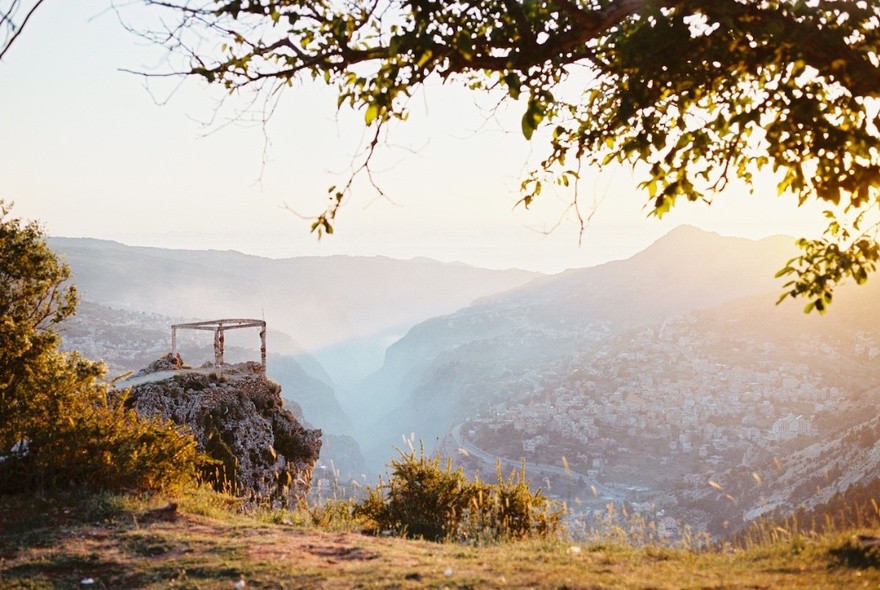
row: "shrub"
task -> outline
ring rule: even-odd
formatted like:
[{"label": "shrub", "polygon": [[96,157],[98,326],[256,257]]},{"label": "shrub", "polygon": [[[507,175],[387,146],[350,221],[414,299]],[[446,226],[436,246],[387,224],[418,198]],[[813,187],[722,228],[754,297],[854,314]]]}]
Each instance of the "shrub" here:
[{"label": "shrub", "polygon": [[460,468],[454,472],[451,468],[451,461],[447,461],[445,468],[441,468],[442,459],[438,456],[431,458],[425,456],[421,448],[418,455],[413,451],[391,462],[392,474],[387,484],[380,482],[378,486],[368,489],[368,496],[356,507],[355,514],[364,516],[375,523],[375,532],[389,531],[393,534],[436,541],[449,537],[456,529],[460,518],[467,507],[469,499],[468,483]]},{"label": "shrub", "polygon": [[513,471],[508,479],[504,479],[500,462],[496,466],[497,481],[493,486],[477,480],[472,485],[472,490],[467,514],[460,524],[458,533],[461,537],[477,540],[522,539],[532,537],[546,538],[555,534],[560,530],[565,508],[543,496],[540,488],[532,492],[527,481],[524,461],[520,471]]},{"label": "shrub", "polygon": [[53,402],[53,415],[45,416],[40,412],[22,416],[12,425],[23,437],[0,462],[0,492],[43,491],[53,489],[77,489],[93,491],[148,491],[169,490],[192,480],[197,459],[195,439],[170,422],[143,418],[119,400],[109,401],[101,386],[94,383],[68,396],[44,396]]},{"label": "shrub", "polygon": [[438,454],[428,458],[421,447],[419,452],[400,453],[400,458],[392,461],[389,481],[368,489],[368,497],[355,506],[354,514],[370,522],[373,533],[389,532],[398,535],[435,541],[458,539],[475,541],[548,536],[559,531],[563,510],[543,496],[540,491],[532,492],[525,479],[524,466],[520,473],[514,472],[508,480],[503,479],[499,463],[497,484],[491,485],[477,479],[472,482],[465,477],[461,468],[453,471],[450,459],[443,460]]},{"label": "shrub", "polygon": [[196,441],[169,423],[141,418],[121,400],[108,401],[106,386],[101,383],[105,367],[75,354],[65,354],[58,351],[59,337],[54,327],[74,312],[77,301],[75,288],[69,285],[70,271],[47,246],[41,226],[8,217],[10,208],[0,200],[0,388],[0,492],[41,491],[56,488],[145,491],[166,489],[193,477],[196,459]]}]

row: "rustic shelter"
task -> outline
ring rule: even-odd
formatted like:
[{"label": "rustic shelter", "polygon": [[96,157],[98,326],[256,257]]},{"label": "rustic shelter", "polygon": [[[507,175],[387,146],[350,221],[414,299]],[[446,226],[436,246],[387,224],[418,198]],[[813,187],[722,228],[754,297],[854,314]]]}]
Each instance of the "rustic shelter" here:
[{"label": "rustic shelter", "polygon": [[172,354],[177,356],[177,329],[207,330],[214,332],[214,367],[219,377],[224,361],[224,332],[231,329],[252,328],[259,328],[261,343],[261,373],[265,378],[266,370],[266,324],[265,320],[249,319],[221,319],[172,325]]}]

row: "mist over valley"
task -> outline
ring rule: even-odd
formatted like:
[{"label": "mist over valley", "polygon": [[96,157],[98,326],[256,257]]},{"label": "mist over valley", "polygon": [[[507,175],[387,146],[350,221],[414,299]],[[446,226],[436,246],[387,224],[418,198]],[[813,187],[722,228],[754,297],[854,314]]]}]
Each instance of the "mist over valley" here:
[{"label": "mist over valley", "polygon": [[[773,275],[795,252],[792,238],[780,236],[757,241],[726,237],[682,226],[630,259],[548,276],[518,270],[498,271],[418,259],[335,257],[273,260],[231,252],[136,248],[102,240],[54,238],[49,243],[71,267],[83,302],[76,317],[62,327],[65,346],[106,361],[112,375],[141,368],[170,350],[170,324],[235,316],[265,318],[268,323],[268,377],[281,384],[283,396],[309,425],[325,431],[322,478],[372,480],[408,441],[452,457],[470,473],[492,480],[498,458],[508,470],[526,459],[529,478],[585,518],[614,501],[667,520],[670,530],[683,524],[719,535],[763,514],[819,506],[850,487],[875,481],[880,465],[880,421],[874,409],[880,396],[878,285],[840,288],[827,315],[804,314],[798,301],[774,305],[783,287]],[[178,345],[186,363],[199,364],[213,357],[209,335],[191,334]],[[227,342],[227,361],[253,359],[259,343],[253,335],[233,335]]]}]

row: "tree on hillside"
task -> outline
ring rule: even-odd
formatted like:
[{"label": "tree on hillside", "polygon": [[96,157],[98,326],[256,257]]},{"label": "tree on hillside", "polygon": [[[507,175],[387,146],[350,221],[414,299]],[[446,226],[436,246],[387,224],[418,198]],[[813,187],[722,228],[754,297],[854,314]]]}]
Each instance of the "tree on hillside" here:
[{"label": "tree on hillside", "polygon": [[[30,411],[28,396],[22,392],[31,382],[42,378],[41,364],[56,351],[60,339],[53,327],[74,312],[77,299],[75,287],[66,283],[70,277],[70,267],[62,265],[46,244],[40,226],[34,222],[24,223],[18,219],[9,218],[11,208],[0,200],[0,420],[5,424],[16,423],[16,416]],[[101,374],[101,366],[84,361],[73,371],[85,380]],[[9,439],[0,442],[0,449],[8,448]]]},{"label": "tree on hillside", "polygon": [[172,425],[158,420],[144,420],[120,401],[108,401],[106,386],[98,380],[104,373],[104,366],[75,354],[60,353],[57,326],[74,312],[77,300],[75,288],[67,283],[71,272],[48,247],[40,225],[10,217],[10,206],[0,200],[0,492],[58,488],[63,487],[146,490],[167,488],[190,479],[195,473],[195,440]]},{"label": "tree on hillside", "polygon": [[[799,241],[804,253],[781,271],[792,278],[785,296],[805,296],[819,312],[831,301],[832,287],[847,278],[863,283],[880,258],[877,239],[880,202],[880,50],[880,4],[872,0],[348,0],[143,0],[162,11],[163,29],[145,33],[186,59],[183,71],[234,92],[250,89],[274,92],[302,77],[320,79],[336,88],[339,104],[360,110],[372,131],[361,168],[369,173],[370,159],[389,121],[406,119],[409,98],[429,80],[460,84],[476,92],[498,93],[499,101],[515,101],[522,110],[522,133],[528,140],[543,127],[549,140],[545,160],[522,183],[522,203],[527,207],[550,181],[569,187],[576,208],[577,182],[584,165],[633,164],[653,214],[660,217],[681,199],[710,201],[735,175],[752,187],[757,171],[774,171],[779,193],[795,195],[800,204],[815,199],[829,204],[828,229],[821,238]],[[314,230],[328,233],[351,188],[351,180],[340,189],[333,188],[327,210],[315,220]]]}]

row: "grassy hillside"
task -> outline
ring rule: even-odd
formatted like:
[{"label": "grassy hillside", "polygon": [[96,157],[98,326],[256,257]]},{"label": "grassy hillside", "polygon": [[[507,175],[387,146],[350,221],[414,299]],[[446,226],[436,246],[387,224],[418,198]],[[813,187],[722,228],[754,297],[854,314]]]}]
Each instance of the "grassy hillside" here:
[{"label": "grassy hillside", "polygon": [[57,497],[38,499],[10,496],[0,498],[0,588],[189,588],[212,589],[253,588],[477,588],[662,589],[849,588],[876,587],[880,582],[880,552],[862,548],[853,535],[874,531],[853,529],[816,535],[776,529],[740,547],[705,550],[626,543],[624,533],[588,542],[567,540],[531,541],[475,546],[451,542],[441,544],[320,529],[303,514],[270,513],[246,516],[223,509],[221,496],[141,500],[113,497],[72,500]]}]

